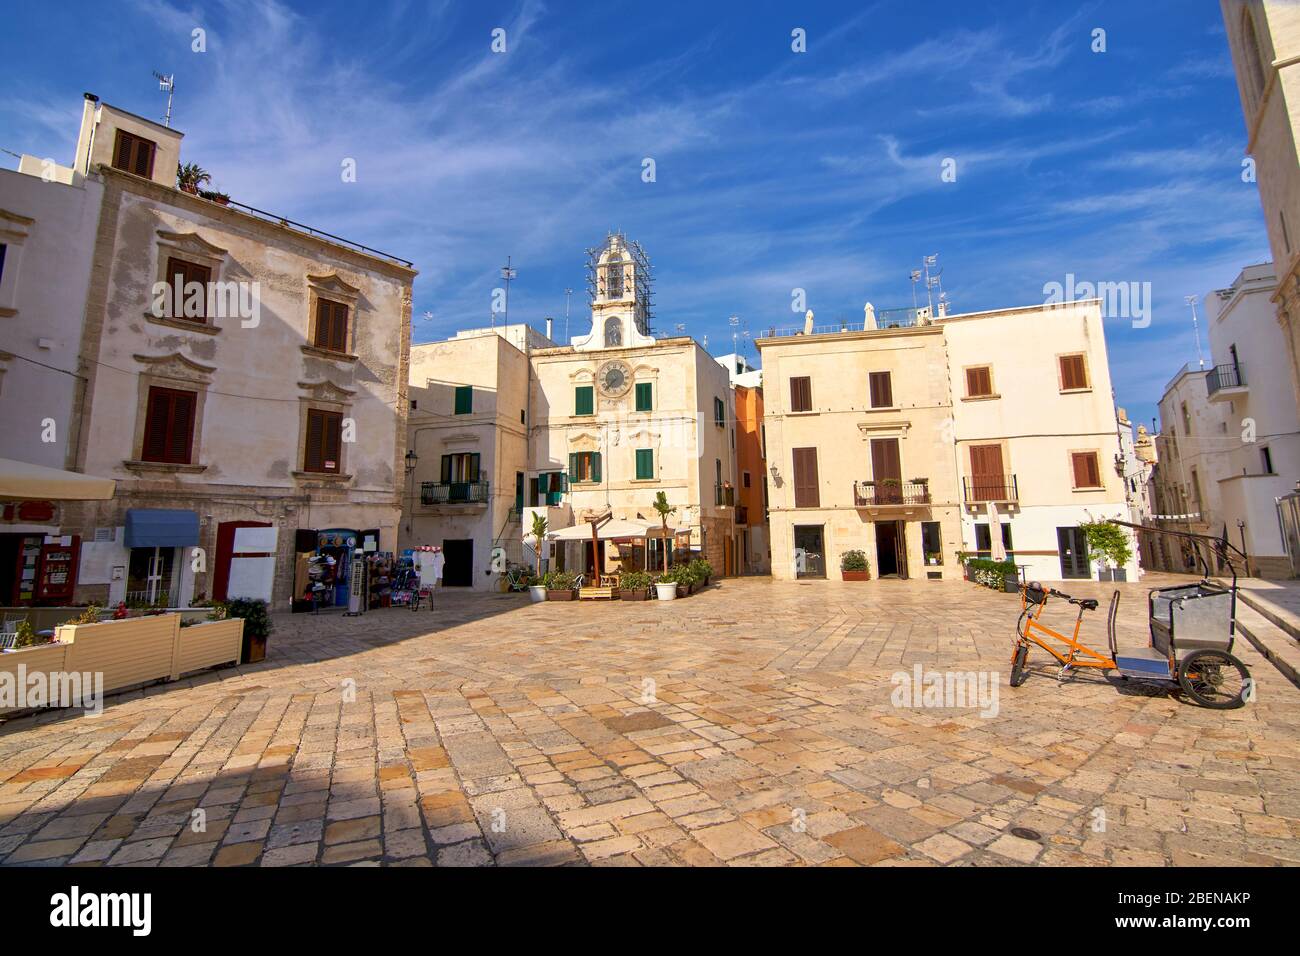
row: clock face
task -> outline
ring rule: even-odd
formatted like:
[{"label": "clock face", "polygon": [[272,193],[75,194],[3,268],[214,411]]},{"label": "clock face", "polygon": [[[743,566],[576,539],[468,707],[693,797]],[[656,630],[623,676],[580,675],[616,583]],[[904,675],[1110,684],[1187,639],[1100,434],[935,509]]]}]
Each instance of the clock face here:
[{"label": "clock face", "polygon": [[602,393],[612,396],[620,395],[627,390],[631,382],[631,370],[624,362],[614,361],[602,366],[596,377]]}]

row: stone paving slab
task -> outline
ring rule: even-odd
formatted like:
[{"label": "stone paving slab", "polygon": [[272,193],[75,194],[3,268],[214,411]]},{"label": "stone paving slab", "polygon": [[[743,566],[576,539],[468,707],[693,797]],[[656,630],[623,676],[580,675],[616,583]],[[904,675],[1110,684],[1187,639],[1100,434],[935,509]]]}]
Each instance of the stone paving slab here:
[{"label": "stone paving slab", "polygon": [[[99,718],[51,711],[0,726],[0,863],[7,865],[145,866],[434,865],[1296,865],[1300,858],[1300,693],[1242,640],[1236,648],[1259,682],[1257,702],[1240,711],[1207,711],[1157,690],[1087,673],[1059,682],[1041,650],[1030,656],[1031,678],[1019,689],[1005,684],[1019,599],[961,582],[782,582],[725,580],[685,601],[530,603],[523,596],[440,592],[432,612],[392,609],[362,616],[278,615],[267,661],[112,697]],[[969,699],[899,700],[897,677],[911,678],[929,673],[973,678]],[[1145,589],[1177,578],[1150,574],[1141,585],[1121,584],[1120,644],[1145,643]],[[1104,648],[1104,616],[1088,616],[1084,636]],[[1071,582],[1075,595],[1109,598],[1108,585]],[[1073,619],[1058,603],[1053,621]]]}]

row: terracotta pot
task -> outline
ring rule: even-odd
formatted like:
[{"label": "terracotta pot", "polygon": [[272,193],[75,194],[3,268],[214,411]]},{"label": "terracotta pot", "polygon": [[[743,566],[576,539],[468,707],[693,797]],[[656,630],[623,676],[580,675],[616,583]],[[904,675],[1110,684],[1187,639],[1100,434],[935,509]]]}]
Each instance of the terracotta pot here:
[{"label": "terracotta pot", "polygon": [[547,589],[547,601],[572,601],[575,595],[572,590],[564,589],[559,590],[555,589]]},{"label": "terracotta pot", "polygon": [[650,594],[648,589],[620,589],[619,596],[622,601],[644,601],[650,599]]},{"label": "terracotta pot", "polygon": [[842,580],[847,581],[866,581],[870,580],[870,571],[856,571],[842,570]]}]

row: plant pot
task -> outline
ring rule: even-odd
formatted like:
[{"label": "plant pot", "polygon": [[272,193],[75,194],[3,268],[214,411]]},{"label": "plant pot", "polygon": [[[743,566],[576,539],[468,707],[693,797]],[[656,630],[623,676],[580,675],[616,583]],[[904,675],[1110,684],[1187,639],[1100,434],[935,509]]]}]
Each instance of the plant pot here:
[{"label": "plant pot", "polygon": [[548,600],[548,591],[546,587],[538,585],[539,586],[529,586],[530,599],[534,604]]},{"label": "plant pot", "polygon": [[857,571],[843,570],[841,572],[843,581],[866,581],[870,580],[870,572],[859,570]]},{"label": "plant pot", "polygon": [[622,601],[644,601],[649,599],[650,595],[648,589],[620,589],[619,596]]},{"label": "plant pot", "polygon": [[266,654],[267,636],[254,636],[249,634],[246,625],[242,640],[241,663],[248,664],[263,661]]},{"label": "plant pot", "polygon": [[1097,580],[1100,582],[1109,582],[1114,580],[1114,573],[1112,569],[1108,568],[1104,568],[1098,570],[1098,576]]},{"label": "plant pot", "polygon": [[1019,577],[1015,574],[1006,574],[1003,579],[1003,589],[1005,593],[1019,593]]},{"label": "plant pot", "polygon": [[663,601],[674,600],[677,596],[677,585],[670,582],[668,583],[656,583],[655,588],[658,600]]},{"label": "plant pot", "polygon": [[1126,570],[1123,568],[1115,568],[1112,573],[1113,573],[1112,581],[1116,582],[1127,582],[1127,577]]},{"label": "plant pot", "polygon": [[574,591],[567,589],[547,589],[546,593],[548,601],[572,601],[574,598]]}]

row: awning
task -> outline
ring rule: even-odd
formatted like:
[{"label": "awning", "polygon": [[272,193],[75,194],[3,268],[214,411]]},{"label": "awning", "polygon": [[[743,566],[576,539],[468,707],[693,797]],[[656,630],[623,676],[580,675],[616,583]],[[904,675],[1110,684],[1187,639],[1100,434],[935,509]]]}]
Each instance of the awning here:
[{"label": "awning", "polygon": [[125,518],[125,546],[129,548],[136,547],[184,547],[199,544],[199,515],[194,511],[175,509],[128,509]]},{"label": "awning", "polygon": [[[648,537],[657,538],[664,536],[661,525],[633,519],[614,519],[597,528],[597,540],[639,539]],[[547,540],[557,541],[590,541],[592,537],[592,528],[588,522],[581,522],[572,526],[546,533]],[[669,535],[689,533],[689,529],[675,529],[671,527],[667,530]]]},{"label": "awning", "polygon": [[115,486],[114,480],[7,459],[0,459],[0,499],[85,500],[108,500],[113,497]]}]

